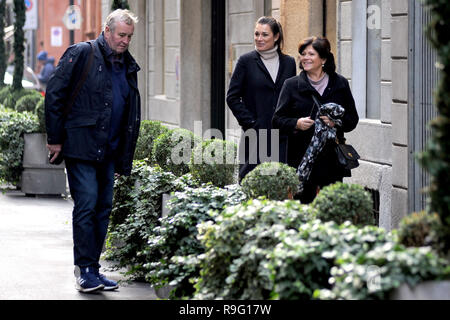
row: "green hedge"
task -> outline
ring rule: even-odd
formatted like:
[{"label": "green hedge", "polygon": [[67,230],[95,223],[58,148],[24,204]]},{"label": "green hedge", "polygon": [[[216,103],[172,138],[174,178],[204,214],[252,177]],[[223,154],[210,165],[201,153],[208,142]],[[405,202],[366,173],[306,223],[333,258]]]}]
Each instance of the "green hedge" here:
[{"label": "green hedge", "polygon": [[0,104],[3,104],[4,107],[10,109],[15,110],[16,106],[16,104],[19,100],[21,98],[27,95],[40,95],[38,92],[32,89],[25,89],[13,90],[11,86],[7,86],[0,91]]},{"label": "green hedge", "polygon": [[26,94],[18,99],[15,105],[15,110],[19,112],[23,112],[25,111],[34,113],[36,109],[36,107],[39,102],[44,100],[44,97],[39,94],[38,92],[34,91],[35,93]]},{"label": "green hedge", "polygon": [[[109,231],[106,246],[105,258],[114,261],[116,268],[127,267],[129,268],[128,274],[134,278],[139,279],[143,279],[145,274],[142,265],[146,262],[141,256],[142,249],[146,246],[147,240],[152,231],[158,224],[158,220],[161,212],[162,196],[163,193],[169,193],[176,189],[175,176],[169,172],[164,172],[160,167],[152,168],[142,163],[134,167],[130,180],[134,182],[134,186],[125,185],[125,189],[132,192],[128,194],[119,191],[126,203],[119,203],[115,200],[111,219],[112,221]],[[117,190],[114,195],[117,196]]]},{"label": "green hedge", "polygon": [[45,110],[45,99],[40,99],[35,108],[34,112],[37,116],[39,121],[39,125],[38,132],[42,133],[46,133],[46,129]]},{"label": "green hedge", "polygon": [[116,269],[126,267],[130,270],[126,273],[136,279],[144,280],[145,272],[143,266],[146,262],[143,252],[147,245],[148,238],[153,234],[154,228],[158,226],[162,208],[162,198],[163,194],[178,190],[197,184],[189,175],[178,178],[171,173],[163,170],[159,167],[149,167],[145,161],[134,161],[132,172],[128,178],[123,176],[115,180],[113,206],[106,245],[105,259],[113,261]]},{"label": "green hedge", "polygon": [[438,253],[443,253],[443,243],[440,241],[442,229],[442,224],[438,215],[436,214],[430,214],[425,211],[420,211],[422,212],[413,213],[403,218],[400,222],[398,232],[399,242],[407,247],[413,247],[432,246]]},{"label": "green hedge", "polygon": [[206,250],[201,262],[200,278],[196,286],[195,299],[269,299],[272,294],[274,283],[267,265],[267,258],[279,242],[280,235],[284,232],[293,232],[311,218],[306,206],[302,205],[297,201],[275,201],[260,199],[252,199],[243,204],[227,208],[215,217],[215,223],[210,221],[199,225],[199,237]]},{"label": "green hedge", "polygon": [[176,128],[160,135],[154,142],[152,153],[152,159],[153,163],[159,165],[162,169],[170,171],[177,176],[181,176],[189,172],[189,164],[193,148],[197,144],[201,142],[201,138],[196,136],[189,130],[180,128]]},{"label": "green hedge", "polygon": [[22,160],[24,149],[24,134],[37,132],[39,125],[37,117],[33,114],[26,112],[20,113],[15,111],[4,109],[0,109],[0,181],[12,184],[18,186],[20,183],[21,174],[23,170]]},{"label": "green hedge", "polygon": [[274,281],[273,298],[293,300],[302,299],[312,299],[315,291],[332,287],[329,281],[331,271],[338,261],[344,257],[366,252],[378,246],[383,246],[386,242],[391,240],[391,235],[381,229],[374,227],[359,228],[350,224],[350,222],[340,225],[332,221],[324,223],[319,220],[313,220],[304,224],[295,232],[281,234],[279,243],[271,253],[268,268]]},{"label": "green hedge", "polygon": [[[117,268],[126,267],[128,275],[135,279],[145,280],[157,288],[169,284],[175,286],[171,298],[215,299],[284,299],[288,300],[309,299],[387,299],[392,291],[404,283],[415,284],[421,281],[449,277],[445,262],[430,248],[406,248],[400,244],[396,232],[389,232],[374,226],[359,227],[347,222],[340,224],[333,221],[325,222],[318,219],[320,208],[313,209],[294,200],[276,201],[262,198],[245,201],[246,195],[238,185],[225,189],[207,185],[199,186],[189,174],[179,178],[157,167],[153,168],[142,162],[136,162],[131,177],[120,177],[116,183],[114,205],[108,237],[106,257],[113,260]],[[161,193],[178,190],[169,202],[169,216],[161,218]]]},{"label": "green hedge", "polygon": [[335,261],[336,266],[331,269],[329,282],[333,285],[331,289],[316,290],[314,298],[326,300],[332,299],[363,300],[373,299],[382,300],[389,299],[394,289],[398,288],[403,284],[407,284],[411,287],[428,280],[448,280],[450,275],[447,261],[439,257],[430,247],[406,248],[402,245],[388,240],[384,245],[377,246],[371,250],[361,250],[352,254],[344,255]]},{"label": "green hedge", "polygon": [[153,145],[155,141],[161,134],[169,132],[171,130],[166,127],[159,121],[147,120],[143,120],[141,123],[139,136],[134,157],[135,160],[142,160],[147,159],[150,163],[152,160],[152,153]]},{"label": "green hedge", "polygon": [[160,226],[153,229],[153,235],[149,237],[148,245],[145,251],[147,263],[144,265],[148,271],[146,280],[157,287],[169,284],[176,287],[174,296],[178,297],[191,296],[194,291],[193,283],[199,277],[200,269],[198,263],[198,257],[205,252],[204,247],[197,238],[198,233],[197,224],[206,221],[213,221],[214,218],[210,211],[221,211],[227,206],[239,204],[247,199],[238,184],[225,189],[218,188],[211,185],[207,185],[196,188],[187,188],[183,191],[175,192],[168,205],[169,212],[168,216],[160,219]]},{"label": "green hedge", "polygon": [[297,191],[299,182],[295,169],[285,164],[276,162],[267,162],[259,165],[253,170],[245,176],[241,183],[244,191],[249,198],[257,198],[261,196],[264,196],[269,199],[276,200],[285,200],[294,195]]},{"label": "green hedge", "polygon": [[340,182],[324,187],[313,201],[311,207],[317,211],[317,217],[323,221],[334,221],[339,224],[349,221],[358,226],[374,225],[373,202],[369,194],[362,186],[354,184],[348,184]]},{"label": "green hedge", "polygon": [[216,139],[206,140],[196,146],[192,152],[189,167],[191,174],[198,180],[203,183],[209,183],[209,182],[218,187],[222,187],[236,183],[238,166],[236,159],[237,151],[237,145],[233,142]]}]

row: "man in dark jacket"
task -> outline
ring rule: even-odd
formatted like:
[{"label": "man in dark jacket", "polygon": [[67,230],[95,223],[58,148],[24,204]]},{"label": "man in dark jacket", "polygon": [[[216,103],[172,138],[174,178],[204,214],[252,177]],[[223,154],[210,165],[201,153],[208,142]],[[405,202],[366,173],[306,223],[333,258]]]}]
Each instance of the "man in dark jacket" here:
[{"label": "man in dark jacket", "polygon": [[[45,105],[50,162],[54,162],[61,154],[65,160],[70,190],[74,202],[73,219],[74,261],[77,280],[77,289],[82,292],[91,292],[99,290],[113,290],[119,287],[117,283],[107,279],[99,271],[100,267],[99,260],[106,234],[112,205],[114,174],[130,175],[140,125],[140,98],[137,86],[137,74],[139,68],[128,49],[137,19],[131,11],[118,9],[109,15],[102,33],[96,40],[89,43],[84,42],[69,47],[62,57],[47,86]],[[81,76],[87,64],[89,67],[87,77]],[[81,85],[79,92],[74,88]]]}]

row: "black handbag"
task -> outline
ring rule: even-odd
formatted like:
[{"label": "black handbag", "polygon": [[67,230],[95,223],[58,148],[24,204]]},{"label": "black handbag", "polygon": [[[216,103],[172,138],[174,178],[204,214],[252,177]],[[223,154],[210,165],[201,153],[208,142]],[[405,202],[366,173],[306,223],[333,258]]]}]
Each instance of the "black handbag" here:
[{"label": "black handbag", "polygon": [[359,166],[359,161],[360,157],[356,150],[354,149],[352,145],[341,143],[337,140],[335,149],[337,156],[338,161],[341,166],[346,169],[350,170],[355,168]]},{"label": "black handbag", "polygon": [[[352,145],[345,144],[345,137],[342,142],[336,137],[336,145],[335,150],[337,155],[338,163],[345,169],[350,170],[355,168],[359,166],[359,161],[360,157]],[[320,107],[321,105],[317,98],[312,93],[312,98],[314,102],[313,111],[315,106]],[[312,110],[311,113],[312,115]]]}]

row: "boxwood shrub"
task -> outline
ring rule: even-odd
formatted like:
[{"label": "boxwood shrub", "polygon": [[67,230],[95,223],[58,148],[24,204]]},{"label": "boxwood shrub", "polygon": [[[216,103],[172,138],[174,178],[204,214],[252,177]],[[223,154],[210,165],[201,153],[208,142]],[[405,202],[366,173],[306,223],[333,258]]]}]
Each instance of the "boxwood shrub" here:
[{"label": "boxwood shrub", "polygon": [[139,160],[148,159],[150,163],[152,160],[152,153],[153,145],[155,141],[161,134],[166,133],[170,131],[170,129],[164,126],[160,121],[148,120],[142,120],[140,128],[140,132],[136,147],[134,158],[135,160]]},{"label": "boxwood shrub", "polygon": [[249,198],[257,198],[263,196],[272,200],[284,200],[296,194],[299,182],[295,169],[285,164],[277,162],[267,162],[259,165],[253,170],[245,176],[241,183],[244,191]]},{"label": "boxwood shrub", "polygon": [[28,95],[32,95],[36,94],[40,94],[34,90],[30,89],[26,89],[14,90],[9,86],[4,88],[5,91],[2,91],[2,95],[3,101],[0,101],[4,106],[5,107],[9,109],[15,109],[17,101],[22,97]]},{"label": "boxwood shrub", "polygon": [[153,163],[158,164],[162,169],[170,171],[177,176],[181,176],[189,172],[189,164],[192,151],[195,145],[201,142],[201,138],[196,136],[189,130],[181,128],[177,128],[162,134],[154,141],[152,153],[152,159]]},{"label": "boxwood shrub", "polygon": [[0,181],[6,182],[16,186],[19,186],[21,174],[23,170],[23,160],[24,144],[25,144],[23,135],[26,133],[32,133],[37,132],[39,124],[37,118],[34,114],[26,112],[21,113],[3,108],[0,111]]},{"label": "boxwood shrub", "polygon": [[443,248],[440,240],[442,225],[439,216],[436,214],[427,213],[426,211],[419,212],[408,215],[401,220],[399,225],[398,232],[399,242],[407,247],[413,247],[432,246],[437,252],[442,253]]},{"label": "boxwood shrub", "polygon": [[39,92],[35,91],[31,91],[25,95],[21,96],[17,101],[15,105],[15,110],[19,112],[23,112],[25,111],[34,113],[36,109],[36,105],[42,100],[44,100],[44,98]]},{"label": "boxwood shrub", "polygon": [[217,139],[210,139],[204,141],[196,146],[193,150],[190,161],[189,166],[191,174],[197,179],[203,183],[209,183],[209,182],[218,187],[222,187],[233,184],[237,181],[237,175],[236,175],[238,166],[236,157],[237,153],[237,145],[233,142]]},{"label": "boxwood shrub", "polygon": [[322,189],[312,203],[311,207],[316,210],[317,217],[323,221],[334,221],[339,224],[349,221],[358,226],[373,225],[374,223],[373,206],[371,196],[367,193],[362,186],[354,184],[347,184],[340,182],[327,186]]}]

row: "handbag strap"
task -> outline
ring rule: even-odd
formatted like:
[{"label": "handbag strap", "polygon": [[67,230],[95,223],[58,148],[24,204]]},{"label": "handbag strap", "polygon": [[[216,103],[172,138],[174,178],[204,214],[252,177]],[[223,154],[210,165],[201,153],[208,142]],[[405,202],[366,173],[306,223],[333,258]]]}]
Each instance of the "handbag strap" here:
[{"label": "handbag strap", "polygon": [[320,108],[321,104],[312,92],[311,94],[312,98],[314,102],[313,107],[311,111],[310,116],[311,117],[314,110],[317,104],[318,111]]},{"label": "handbag strap", "polygon": [[76,98],[78,95],[81,88],[86,80],[92,65],[94,58],[94,48],[93,43],[89,41],[90,48],[90,52],[89,56],[88,61],[84,66],[83,72],[76,86],[74,91],[72,93],[70,98],[63,111],[63,116],[66,117],[70,112],[72,108]]}]

